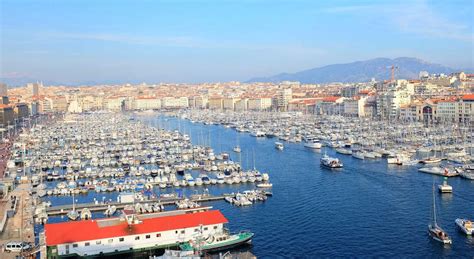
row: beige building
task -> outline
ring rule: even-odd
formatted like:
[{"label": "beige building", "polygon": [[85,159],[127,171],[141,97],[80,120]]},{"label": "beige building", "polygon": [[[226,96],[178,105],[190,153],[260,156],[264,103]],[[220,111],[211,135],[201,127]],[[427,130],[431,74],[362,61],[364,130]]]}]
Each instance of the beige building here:
[{"label": "beige building", "polygon": [[164,108],[174,109],[179,108],[188,108],[189,106],[189,102],[187,97],[165,97],[161,99],[161,106]]},{"label": "beige building", "polygon": [[223,98],[217,97],[213,97],[209,98],[209,109],[215,109],[222,110],[223,108]]},{"label": "beige building", "polygon": [[248,105],[249,99],[247,98],[243,98],[245,99],[239,99],[235,104],[235,110],[238,111],[244,111],[248,110]]},{"label": "beige building", "polygon": [[15,118],[19,119],[23,119],[28,117],[29,115],[29,109],[27,104],[25,103],[16,103],[15,102],[14,107]]},{"label": "beige building", "polygon": [[161,99],[154,97],[137,97],[133,102],[132,109],[139,110],[161,109]]},{"label": "beige building", "polygon": [[108,110],[115,111],[120,111],[124,109],[125,103],[125,97],[107,97],[104,102],[105,106],[104,108]]},{"label": "beige building", "polygon": [[223,109],[226,110],[234,110],[235,108],[235,103],[240,99],[236,98],[224,98],[223,101]]},{"label": "beige building", "polygon": [[208,106],[208,98],[204,96],[197,96],[195,97],[194,98],[194,107],[197,108],[201,109],[209,107]]},{"label": "beige building", "polygon": [[267,110],[271,108],[272,104],[272,99],[268,97],[264,97],[262,98],[249,98],[248,103],[248,110],[259,110],[257,111]]},{"label": "beige building", "polygon": [[52,111],[55,112],[66,112],[68,108],[68,102],[66,98],[66,97],[61,96],[57,96],[53,98],[51,98],[52,106]]}]

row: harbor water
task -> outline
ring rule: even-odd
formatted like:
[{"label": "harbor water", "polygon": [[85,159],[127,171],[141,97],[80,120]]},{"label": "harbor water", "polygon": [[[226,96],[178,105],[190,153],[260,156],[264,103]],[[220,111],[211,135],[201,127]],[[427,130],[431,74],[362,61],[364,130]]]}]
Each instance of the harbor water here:
[{"label": "harbor water", "polygon": [[[239,133],[233,129],[218,125],[205,125],[174,117],[165,117],[154,114],[136,116],[150,126],[179,131],[190,136],[193,145],[210,145],[216,153],[228,152],[232,160],[240,162],[245,170],[256,168],[263,173],[269,173],[272,186],[273,197],[264,202],[258,202],[251,206],[243,207],[232,206],[224,201],[209,202],[202,204],[222,211],[229,221],[228,228],[232,231],[249,230],[256,233],[249,250],[259,258],[298,257],[427,257],[470,258],[474,257],[474,239],[466,236],[457,229],[454,222],[456,218],[474,218],[474,182],[460,177],[451,178],[447,181],[453,188],[453,194],[436,194],[438,213],[438,222],[453,239],[452,246],[444,246],[428,237],[427,227],[432,217],[432,185],[442,183],[443,177],[417,172],[418,166],[406,166],[388,165],[385,159],[359,160],[347,155],[338,154],[331,148],[324,147],[320,150],[309,149],[298,143],[284,143],[285,147],[282,151],[275,149],[275,139],[254,137],[247,133]],[[157,195],[171,192],[188,195],[208,189],[212,195],[255,189],[255,183],[229,185],[214,185],[161,189],[157,186],[153,189]],[[118,193],[90,193],[75,197],[79,203],[98,201],[116,201]],[[339,158],[345,164],[343,169],[329,170],[320,166],[320,158],[325,153]],[[72,196],[48,196],[42,200],[51,201],[53,206],[72,203]],[[49,218],[48,222],[67,221],[66,217],[54,216]],[[243,151],[239,154],[231,151],[238,143]],[[93,213],[93,218],[104,217],[102,212]],[[42,228],[37,225],[37,232]]]},{"label": "harbor water", "polygon": [[[334,153],[334,149],[326,148],[316,151],[306,148],[301,144],[286,143],[283,151],[275,150],[274,139],[252,137],[247,133],[240,133],[232,129],[217,125],[206,125],[177,118],[167,118],[147,116],[140,118],[151,125],[163,127],[169,130],[179,130],[190,135],[193,144],[209,144],[217,151],[228,151],[234,160],[241,160],[244,168],[248,169],[254,166],[263,172],[268,172],[271,178],[273,197],[264,203],[259,203],[249,207],[234,207],[224,202],[212,202],[213,208],[220,209],[229,220],[229,227],[233,230],[248,229],[256,233],[251,251],[259,257],[266,258],[289,257],[424,257],[442,257],[471,258],[474,254],[474,239],[466,236],[456,228],[454,220],[459,217],[474,218],[474,182],[460,177],[448,179],[449,184],[453,186],[453,194],[437,194],[438,222],[454,240],[452,246],[444,246],[430,238],[427,233],[427,226],[431,220],[432,200],[432,185],[442,183],[443,177],[417,172],[418,166],[407,166],[387,165],[386,159],[368,160],[359,160],[352,157]],[[344,164],[344,169],[330,170],[320,167],[319,159],[325,151],[329,155],[339,157]],[[242,149],[241,158],[231,151],[238,142]],[[249,188],[243,185],[242,190]]]}]

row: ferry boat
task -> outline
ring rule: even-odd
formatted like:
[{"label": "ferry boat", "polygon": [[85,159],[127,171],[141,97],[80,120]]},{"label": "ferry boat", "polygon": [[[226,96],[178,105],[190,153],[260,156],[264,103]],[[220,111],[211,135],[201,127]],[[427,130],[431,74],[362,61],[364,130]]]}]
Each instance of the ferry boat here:
[{"label": "ferry boat", "polygon": [[279,142],[275,142],[275,148],[278,150],[283,150],[284,148],[284,147],[283,143]]},{"label": "ferry boat", "polygon": [[343,163],[337,158],[334,158],[330,157],[326,154],[324,154],[322,158],[320,160],[320,164],[323,166],[330,168],[341,168],[343,167]]},{"label": "ferry boat", "polygon": [[474,233],[474,226],[473,222],[467,219],[458,218],[455,220],[455,224],[459,227],[459,229],[467,235],[473,235]]}]

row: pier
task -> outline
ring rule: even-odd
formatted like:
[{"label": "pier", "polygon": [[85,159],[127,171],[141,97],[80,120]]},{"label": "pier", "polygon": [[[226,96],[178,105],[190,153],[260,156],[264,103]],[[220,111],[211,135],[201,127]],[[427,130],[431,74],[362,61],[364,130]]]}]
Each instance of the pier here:
[{"label": "pier", "polygon": [[[157,198],[144,200],[142,201],[128,202],[126,203],[120,202],[98,203],[100,204],[92,203],[80,203],[75,205],[75,209],[80,212],[82,209],[86,208],[93,212],[104,211],[110,206],[116,206],[117,209],[122,209],[128,205],[133,205],[138,203],[142,204],[151,203],[160,203],[163,205],[173,205],[177,202],[187,199],[184,197],[177,197],[175,198],[163,198],[159,199]],[[235,197],[236,194],[232,193],[233,194],[211,195],[192,195],[189,200],[193,202],[206,202],[219,201],[223,200],[227,197]],[[63,205],[50,207],[46,209],[46,213],[50,216],[66,215],[68,211],[72,210],[72,204]],[[270,192],[264,192],[266,196],[270,196],[273,194]]]}]

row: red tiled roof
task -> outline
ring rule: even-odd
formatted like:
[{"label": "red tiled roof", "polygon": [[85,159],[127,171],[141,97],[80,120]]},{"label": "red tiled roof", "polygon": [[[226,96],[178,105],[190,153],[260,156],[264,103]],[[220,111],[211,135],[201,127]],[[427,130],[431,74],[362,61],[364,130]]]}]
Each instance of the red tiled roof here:
[{"label": "red tiled roof", "polygon": [[0,104],[0,109],[11,108],[12,108],[12,106],[8,104]]},{"label": "red tiled roof", "polygon": [[46,246],[52,246],[67,243],[71,243],[92,240],[110,238],[133,235],[187,228],[200,226],[200,224],[205,225],[219,224],[228,222],[220,211],[209,211],[187,214],[160,217],[142,220],[142,223],[133,225],[130,228],[126,220],[116,225],[99,227],[96,220],[89,220],[58,223],[46,224],[45,228]]},{"label": "red tiled roof", "polygon": [[468,94],[466,95],[465,95],[461,98],[464,100],[469,100],[474,101],[474,94]]},{"label": "red tiled roof", "polygon": [[342,97],[332,96],[328,96],[330,97],[325,97],[323,98],[323,102],[335,102],[340,98]]}]

